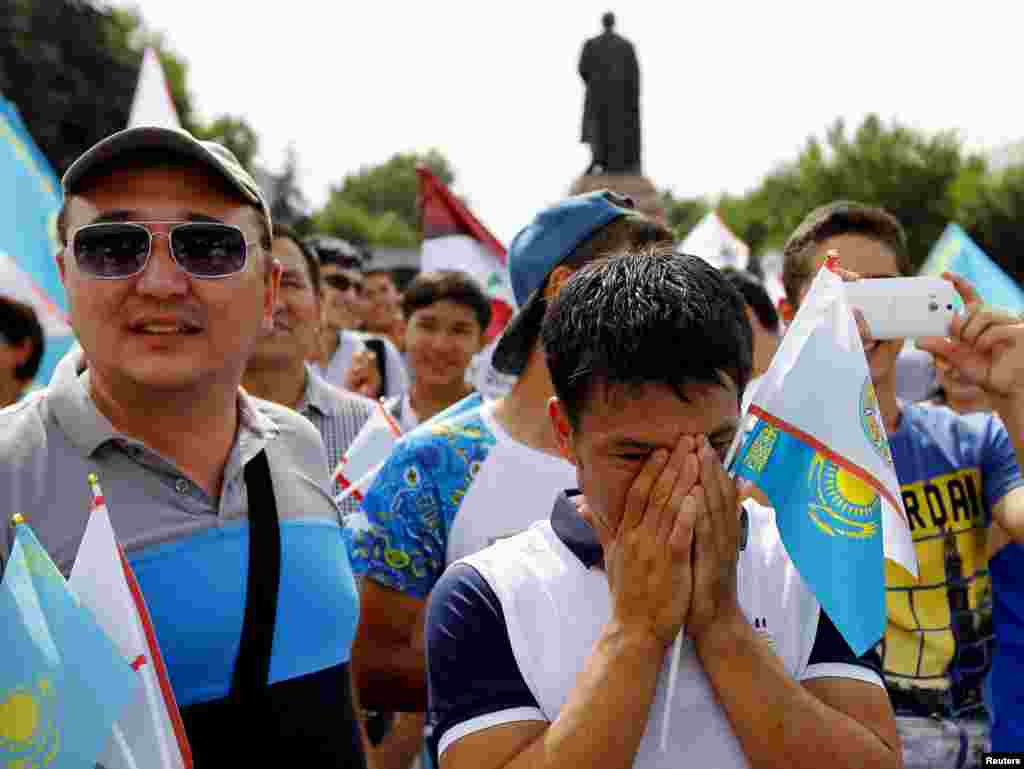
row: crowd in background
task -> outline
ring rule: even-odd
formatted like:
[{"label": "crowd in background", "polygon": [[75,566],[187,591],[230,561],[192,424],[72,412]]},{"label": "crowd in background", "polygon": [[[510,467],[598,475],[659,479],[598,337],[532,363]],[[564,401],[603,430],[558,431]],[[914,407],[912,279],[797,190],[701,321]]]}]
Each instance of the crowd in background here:
[{"label": "crowd in background", "polygon": [[[613,517],[631,515],[630,485],[645,477],[657,452],[607,462],[593,445],[596,425],[695,419],[704,442],[678,439],[675,483],[681,487],[692,457],[695,475],[681,494],[719,482],[723,447],[710,420],[721,406],[698,367],[727,372],[735,400],[765,372],[827,251],[838,251],[844,269],[873,277],[909,274],[901,224],[883,210],[843,202],[812,211],[785,247],[785,298],[777,308],[756,276],[672,253],[672,233],[614,193],[591,193],[546,207],[515,238],[508,253],[518,310],[490,356],[481,357],[491,316],[491,298],[469,274],[453,270],[421,273],[404,286],[365,249],[328,235],[306,238],[270,221],[264,199],[242,171],[176,146],[154,131],[146,151],[101,154],[66,175],[63,272],[79,342],[46,390],[31,390],[45,341],[30,307],[0,298],[0,407],[0,449],[12,453],[0,497],[11,509],[42,505],[37,526],[62,569],[73,554],[75,532],[45,516],[61,504],[60,492],[32,488],[33,465],[55,460],[102,469],[112,494],[160,510],[151,523],[114,521],[167,634],[167,655],[188,655],[190,616],[163,610],[171,572],[159,572],[148,547],[202,538],[190,516],[252,517],[249,461],[266,451],[281,523],[283,608],[306,602],[338,618],[338,628],[317,639],[322,624],[296,607],[284,615],[308,636],[283,642],[302,664],[270,657],[276,714],[290,707],[335,736],[302,754],[324,766],[362,766],[360,740],[377,769],[404,769],[441,760],[446,768],[601,765],[602,739],[614,741],[628,765],[662,766],[643,731],[654,698],[663,647],[648,691],[638,662],[635,703],[623,691],[630,667],[585,634],[535,638],[516,624],[588,625],[592,568],[608,568],[613,609],[634,594],[613,575],[639,574],[612,545]],[[972,766],[984,748],[1020,749],[1024,734],[1019,682],[1021,480],[1010,395],[960,361],[961,350],[864,341],[923,572],[918,585],[889,580],[889,627],[877,650],[854,659],[813,614],[810,656],[832,673],[778,667],[757,657],[767,687],[799,679],[818,700],[778,694],[805,731],[770,735],[738,713],[761,711],[719,687],[743,685],[700,655],[712,683],[693,674],[694,698],[717,699],[725,710],[694,721],[717,734],[713,740],[679,726],[673,745],[699,744],[704,766],[756,764],[755,748],[791,757],[825,725],[845,739],[845,765]],[[109,208],[141,212],[138,227],[160,227],[192,210],[247,230],[241,265],[204,281],[201,264],[184,258],[187,241],[149,237],[135,267],[93,261],[82,228],[112,226],[101,214]],[[535,521],[551,517],[551,530],[519,555],[560,542],[568,549],[536,568],[562,570],[585,563],[570,617],[545,616],[515,600],[514,589],[541,589],[497,557]],[[196,751],[225,756],[211,723],[226,714],[212,705],[231,701],[230,664],[217,680],[186,683],[214,646],[168,664]],[[363,495],[345,495],[332,473],[380,404],[404,436]],[[327,559],[300,577],[299,513],[339,522],[360,597],[316,583]],[[670,384],[706,405],[691,416],[648,396],[608,412],[589,379],[607,388]],[[236,321],[239,341],[177,361],[159,335],[212,335],[217,325]],[[502,397],[484,400],[474,387],[481,366],[515,378]],[[681,281],[680,313],[720,312],[707,326],[649,308],[672,302],[673,281]],[[586,532],[573,520],[580,502],[559,492],[580,487],[592,509]],[[197,403],[156,402],[172,389],[220,393]],[[885,713],[868,690],[826,689],[825,681],[877,682]],[[282,739],[319,740],[315,724],[281,726]],[[551,690],[546,654],[573,674]],[[707,334],[706,355],[666,348],[651,361],[652,343],[699,347]],[[162,373],[145,368],[163,355],[182,368]],[[544,755],[537,740],[576,758],[575,764]],[[991,328],[1014,321],[973,309]],[[640,718],[640,732],[604,720]],[[235,621],[246,604],[243,584],[232,608]],[[524,647],[561,643],[524,660]],[[257,270],[252,261],[262,241],[268,258]],[[708,609],[708,636],[720,620]],[[323,655],[317,643],[340,646]]]}]

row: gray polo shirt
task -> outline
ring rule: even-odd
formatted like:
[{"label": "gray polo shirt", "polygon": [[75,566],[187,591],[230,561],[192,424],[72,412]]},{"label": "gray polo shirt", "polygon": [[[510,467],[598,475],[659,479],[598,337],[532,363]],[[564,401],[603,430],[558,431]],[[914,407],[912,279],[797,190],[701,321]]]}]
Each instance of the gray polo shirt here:
[{"label": "gray polo shirt", "polygon": [[[372,414],[376,405],[373,401],[360,395],[332,386],[317,373],[313,366],[307,363],[306,389],[296,409],[312,423],[320,433],[326,450],[328,472],[332,474],[345,452]],[[358,511],[358,504],[352,496],[342,503],[342,516]],[[333,494],[338,494],[343,490],[336,484],[332,485]]]},{"label": "gray polo shirt", "polygon": [[[92,402],[80,349],[76,348],[59,363],[49,387],[0,412],[0,510],[6,516],[20,511],[61,571],[69,575],[87,521],[91,499],[86,479],[90,471],[98,474],[114,529],[140,582],[179,704],[183,706],[227,695],[245,607],[249,503],[243,473],[247,462],[266,449],[281,526],[282,559],[277,628],[270,677],[272,683],[347,663],[358,617],[358,602],[328,476],[323,441],[311,423],[293,410],[238,393],[239,428],[226,465],[221,496],[215,500],[194,484],[174,463],[137,440],[118,433]],[[0,525],[0,555],[5,558],[11,547],[11,527]]]}]

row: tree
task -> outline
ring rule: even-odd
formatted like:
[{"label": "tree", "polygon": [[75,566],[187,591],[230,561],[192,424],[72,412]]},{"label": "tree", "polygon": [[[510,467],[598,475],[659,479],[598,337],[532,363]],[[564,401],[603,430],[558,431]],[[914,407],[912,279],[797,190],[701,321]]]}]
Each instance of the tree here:
[{"label": "tree", "polygon": [[423,154],[410,152],[396,154],[380,165],[361,167],[359,171],[344,178],[340,187],[333,187],[325,207],[314,215],[313,221],[317,230],[362,243],[400,247],[414,247],[418,242],[419,217],[417,204],[418,181],[415,169],[420,162],[426,164],[441,180],[450,185],[454,180],[454,173],[449,163],[440,151],[432,149]]},{"label": "tree", "polygon": [[84,0],[0,0],[0,93],[15,104],[33,138],[59,175],[89,146],[126,126],[136,87],[144,49],[151,46],[158,52],[182,126],[194,134],[221,140],[250,164],[259,145],[254,131],[240,118],[222,117],[205,127],[194,111],[187,83],[188,65],[168,47],[162,35],[147,29],[138,11],[106,8]]},{"label": "tree", "polygon": [[216,141],[228,148],[245,168],[252,170],[254,161],[259,149],[259,139],[255,131],[243,118],[226,115],[219,117],[207,125],[196,124],[190,130],[199,139]]},{"label": "tree", "polygon": [[257,179],[264,191],[270,205],[273,221],[282,223],[301,229],[308,226],[310,206],[298,183],[299,170],[297,153],[293,144],[288,146],[286,153],[284,166],[279,174],[263,172],[263,179]]},{"label": "tree", "polygon": [[968,232],[978,245],[1010,275],[1020,282],[1024,281],[1024,230],[1020,225],[1024,218],[1024,166],[1014,166],[996,175],[984,177],[971,189],[974,180],[963,182],[958,191],[961,197],[957,220]]},{"label": "tree", "polygon": [[705,198],[675,198],[670,191],[662,191],[660,195],[659,205],[664,213],[666,222],[673,230],[676,240],[682,240],[710,210],[710,206]]},{"label": "tree", "polygon": [[724,220],[755,252],[781,247],[810,209],[838,199],[848,199],[883,207],[895,215],[906,228],[911,256],[918,267],[924,260],[931,246],[958,211],[953,187],[967,169],[976,169],[978,160],[964,157],[958,137],[952,131],[927,135],[896,123],[886,127],[876,115],[869,115],[851,136],[842,120],[835,121],[827,130],[824,143],[812,136],[796,160],[767,175],[757,187],[742,196],[723,196],[715,206]]}]

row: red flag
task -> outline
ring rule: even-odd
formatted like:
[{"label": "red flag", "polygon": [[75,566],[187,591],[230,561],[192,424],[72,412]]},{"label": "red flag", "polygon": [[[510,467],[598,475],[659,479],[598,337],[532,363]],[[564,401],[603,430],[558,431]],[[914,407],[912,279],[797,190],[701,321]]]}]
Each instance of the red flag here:
[{"label": "red flag", "polygon": [[423,241],[420,267],[425,271],[441,269],[458,269],[467,272],[480,282],[491,299],[492,316],[486,338],[491,339],[499,335],[513,313],[515,305],[506,265],[506,249],[429,168],[421,166],[417,168]]}]

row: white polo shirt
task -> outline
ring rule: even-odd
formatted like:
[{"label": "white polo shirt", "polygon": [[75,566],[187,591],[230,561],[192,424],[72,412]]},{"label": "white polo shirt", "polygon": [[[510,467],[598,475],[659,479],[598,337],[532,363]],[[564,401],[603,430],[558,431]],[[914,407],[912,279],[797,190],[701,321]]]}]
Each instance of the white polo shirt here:
[{"label": "white polo shirt", "polygon": [[[438,582],[430,597],[426,626],[431,720],[439,754],[463,737],[502,724],[521,721],[553,722],[558,716],[612,611],[600,545],[591,527],[578,515],[575,503],[564,493],[556,502],[551,518],[534,524],[529,530],[457,562]],[[848,677],[883,687],[874,651],[858,659],[819,607],[786,554],[774,523],[774,511],[748,501],[749,537],[737,563],[740,607],[754,627],[766,638],[796,681],[825,677]],[[643,769],[677,769],[683,755],[694,764],[725,769],[749,764],[691,644],[685,645],[674,697],[668,751],[662,752],[659,745],[671,651],[667,651],[646,728],[634,765]]]}]

